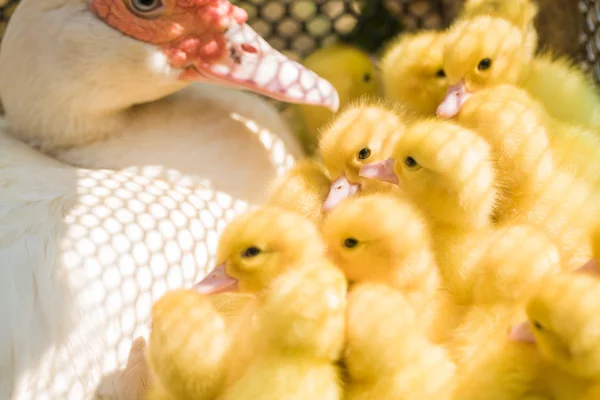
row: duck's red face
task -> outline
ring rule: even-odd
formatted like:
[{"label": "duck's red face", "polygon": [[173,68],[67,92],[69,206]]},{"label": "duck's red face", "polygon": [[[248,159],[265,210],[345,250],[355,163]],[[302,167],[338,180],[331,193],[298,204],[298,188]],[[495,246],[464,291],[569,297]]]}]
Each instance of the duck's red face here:
[{"label": "duck's red face", "polygon": [[89,9],[110,26],[133,38],[160,47],[168,57],[173,67],[182,69],[181,79],[208,82],[250,90],[282,101],[326,106],[335,111],[339,105],[339,97],[331,84],[274,49],[246,24],[248,16],[245,11],[226,0],[91,0]]}]

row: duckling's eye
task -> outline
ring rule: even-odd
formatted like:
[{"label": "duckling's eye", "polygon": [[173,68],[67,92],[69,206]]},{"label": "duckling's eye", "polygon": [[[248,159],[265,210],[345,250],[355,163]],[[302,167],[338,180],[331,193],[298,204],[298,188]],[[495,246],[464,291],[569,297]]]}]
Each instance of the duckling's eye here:
[{"label": "duckling's eye", "polygon": [[153,12],[157,10],[163,6],[163,0],[129,0],[131,7],[133,11],[142,15],[147,14]]},{"label": "duckling's eye", "polygon": [[241,256],[244,258],[251,258],[256,256],[261,253],[261,251],[258,247],[252,246],[247,248],[242,252]]},{"label": "duckling's eye", "polygon": [[439,69],[438,71],[437,69],[435,76],[436,74],[436,78],[437,77],[443,78],[446,77],[445,71],[443,69]]},{"label": "duckling's eye", "polygon": [[535,329],[540,331],[544,330],[544,328],[540,322],[534,320],[533,323],[533,325]]},{"label": "duckling's eye", "polygon": [[346,248],[351,249],[355,247],[359,244],[359,241],[357,239],[353,238],[348,238],[344,240],[343,245]]},{"label": "duckling's eye", "polygon": [[407,156],[404,161],[405,165],[409,168],[414,169],[418,167],[419,167],[419,165],[416,160],[412,157],[411,156]]},{"label": "duckling's eye", "polygon": [[370,73],[366,73],[364,74],[362,79],[364,83],[367,83],[371,81],[372,77]]},{"label": "duckling's eye", "polygon": [[492,60],[489,58],[483,58],[479,63],[477,67],[480,71],[486,70],[490,68],[492,64]]},{"label": "duckling's eye", "polygon": [[358,154],[358,159],[360,160],[364,160],[370,157],[371,154],[371,150],[368,148],[364,148],[360,150]]}]

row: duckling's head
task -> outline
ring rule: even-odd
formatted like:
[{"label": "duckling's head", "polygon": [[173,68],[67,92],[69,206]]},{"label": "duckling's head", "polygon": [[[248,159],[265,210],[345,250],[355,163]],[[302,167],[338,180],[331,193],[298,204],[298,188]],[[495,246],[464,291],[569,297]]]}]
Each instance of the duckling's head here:
[{"label": "duckling's head", "polygon": [[286,273],[277,278],[265,294],[259,316],[259,325],[264,327],[265,337],[270,347],[284,349],[287,354],[292,353],[328,359],[332,361],[338,358],[343,347],[345,334],[346,306],[346,291],[347,285],[343,273],[326,260],[322,259]]},{"label": "duckling's head", "polygon": [[337,117],[335,121],[324,131],[320,140],[319,149],[325,166],[333,181],[329,195],[324,204],[325,210],[330,210],[346,198],[359,192],[385,190],[389,185],[366,180],[359,176],[359,169],[364,165],[387,158],[391,153],[395,142],[405,129],[405,124],[399,112],[390,105],[382,102],[361,101],[349,107]]},{"label": "duckling's head", "polygon": [[381,76],[385,97],[398,102],[411,111],[422,115],[433,116],[438,106],[444,99],[448,86],[448,82],[443,66],[443,57],[445,33],[432,31],[425,31],[417,33],[402,34],[388,45],[381,60]]},{"label": "duckling's head", "polygon": [[376,282],[398,284],[414,279],[414,275],[425,262],[430,262],[428,249],[429,237],[427,228],[418,210],[406,200],[388,193],[355,197],[342,203],[328,215],[324,223],[322,230],[329,252],[338,267],[342,269],[349,280],[355,282]]},{"label": "duckling's head", "polygon": [[297,214],[278,207],[271,206],[258,209],[240,216],[228,225],[221,236],[217,251],[217,267],[195,286],[197,290],[204,293],[215,293],[237,289],[242,292],[259,292],[268,287],[276,277],[287,271],[324,256],[325,246],[317,229],[310,221]]},{"label": "duckling's head", "polygon": [[365,178],[383,180],[397,183],[421,209],[439,223],[461,226],[482,227],[489,223],[497,198],[494,166],[491,160],[491,150],[489,145],[475,133],[452,122],[432,119],[419,121],[408,127],[398,140],[391,158],[362,167],[360,173]]},{"label": "duckling's head", "polygon": [[331,184],[331,180],[322,164],[313,160],[300,160],[296,165],[274,181],[269,190],[269,192],[267,204],[281,207],[291,211],[297,212],[317,225],[321,222],[323,214],[323,204],[329,193]]},{"label": "duckling's head", "polygon": [[460,22],[449,31],[445,44],[443,68],[447,76],[449,86],[446,96],[437,109],[437,116],[444,118],[450,118],[457,114],[463,104],[471,94],[481,89],[505,83],[510,84],[516,84],[519,80],[523,69],[523,65],[531,59],[531,54],[528,54],[522,31],[505,19],[486,16],[482,16]]},{"label": "duckling's head", "polygon": [[600,288],[600,281],[597,277],[586,274],[564,273],[546,279],[537,292],[529,301],[526,308],[528,322],[519,325],[511,330],[511,339],[519,341],[534,342],[544,358],[572,374],[585,378],[597,378],[600,374],[600,314],[599,310]]}]

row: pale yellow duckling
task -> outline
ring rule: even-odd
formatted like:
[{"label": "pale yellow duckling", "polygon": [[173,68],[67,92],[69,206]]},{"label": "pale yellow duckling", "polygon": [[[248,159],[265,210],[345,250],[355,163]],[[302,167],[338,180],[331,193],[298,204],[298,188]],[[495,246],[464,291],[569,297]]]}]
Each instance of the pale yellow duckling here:
[{"label": "pale yellow duckling", "polygon": [[201,293],[211,294],[234,290],[241,292],[258,293],[266,289],[274,279],[283,273],[301,266],[311,261],[320,260],[325,257],[325,245],[316,226],[298,214],[276,206],[266,206],[242,215],[230,223],[222,233],[217,250],[217,267],[203,280],[194,287]]},{"label": "pale yellow duckling", "polygon": [[224,319],[214,309],[207,297],[190,290],[176,290],[166,294],[154,304],[152,311],[152,327],[146,357],[155,377],[156,387],[152,389],[148,396],[150,400],[214,399],[223,388],[225,382],[229,360],[228,355],[231,337],[226,331]]},{"label": "pale yellow duckling", "polygon": [[379,193],[349,199],[332,211],[323,225],[322,232],[330,254],[335,263],[345,274],[349,281],[356,283],[363,282],[374,282],[386,284],[402,292],[421,317],[419,321],[423,327],[428,327],[437,311],[436,304],[440,278],[430,239],[430,231],[419,209],[403,198],[387,193]]},{"label": "pale yellow duckling", "polygon": [[323,205],[330,191],[331,181],[324,166],[319,162],[315,160],[302,160],[284,174],[275,180],[269,188],[268,197],[266,204],[280,207],[300,214],[311,221],[316,224],[320,224],[324,215],[324,210]]},{"label": "pale yellow duckling", "polygon": [[409,111],[422,116],[434,116],[437,108],[444,98],[448,87],[448,82],[443,68],[444,32],[430,31],[424,31],[415,33],[403,33],[387,45],[383,53],[380,64],[383,89],[385,98],[399,103]]},{"label": "pale yellow duckling", "polygon": [[548,380],[545,375],[539,377],[540,384],[546,385],[555,399],[570,399],[581,398],[581,393],[600,383],[600,302],[600,280],[587,274],[569,274],[565,273],[546,279],[529,301],[526,308],[528,321],[515,328],[512,334],[514,339],[526,342],[534,342],[541,356],[550,363],[562,370],[562,374],[554,373],[554,380]]},{"label": "pale yellow duckling", "polygon": [[344,398],[350,400],[393,399],[413,400],[434,399],[451,399],[455,376],[455,365],[442,347],[434,345],[425,338],[419,326],[417,315],[403,294],[384,284],[370,283],[360,283],[353,287],[348,297],[348,313],[347,346],[344,359],[350,378]]},{"label": "pale yellow duckling", "polygon": [[551,55],[533,56],[521,29],[507,20],[499,17],[482,16],[464,20],[457,23],[449,31],[444,54],[444,69],[450,85],[445,99],[438,108],[437,115],[446,118],[451,118],[456,114],[469,96],[479,90],[501,84],[513,84],[524,88],[537,100],[541,102],[551,115],[565,123],[581,125],[596,132],[600,129],[600,97],[592,80],[567,59],[556,59]]},{"label": "pale yellow duckling", "polygon": [[[459,124],[473,129],[491,144],[503,193],[500,205],[496,210],[497,220],[528,223],[543,229],[556,243],[561,251],[564,268],[569,270],[577,267],[590,258],[589,237],[596,224],[596,216],[600,215],[597,184],[600,179],[600,162],[595,161],[595,152],[600,158],[600,147],[596,148],[578,140],[576,133],[564,128],[558,134],[558,126],[540,104],[531,98],[524,90],[512,85],[498,85],[475,93],[465,103],[456,117]],[[565,141],[576,146],[570,148],[564,147]],[[556,135],[562,135],[565,140],[558,142]],[[566,140],[569,136],[575,140]]]},{"label": "pale yellow duckling", "polygon": [[348,108],[336,118],[334,122],[324,131],[319,144],[319,150],[326,168],[333,181],[329,194],[324,204],[325,210],[331,210],[347,197],[360,193],[394,190],[393,186],[383,182],[375,182],[363,179],[359,176],[358,172],[362,165],[389,158],[394,143],[404,130],[405,126],[406,115],[399,109],[386,102],[358,102]]},{"label": "pale yellow duckling", "polygon": [[250,349],[251,358],[246,359],[240,376],[229,383],[226,390],[218,399],[229,400],[305,400],[309,399],[342,400],[341,382],[336,362],[343,348],[346,328],[346,282],[342,272],[329,263],[325,261],[320,263],[308,264],[299,269],[290,271],[276,279],[265,293],[255,317],[254,330],[246,344]]},{"label": "pale yellow duckling", "polygon": [[[515,225],[499,227],[492,224],[492,217],[498,194],[490,146],[474,132],[449,121],[425,120],[411,125],[397,141],[392,158],[363,167],[360,172],[362,176],[396,182],[404,191],[430,218],[437,260],[445,285],[455,297],[458,304],[467,305],[471,304],[480,279],[486,279],[487,275],[481,275],[482,266],[491,271],[502,271],[503,266],[508,263],[526,266],[539,263],[554,264],[558,262],[554,244],[542,233],[532,228]],[[523,252],[523,248],[529,248],[528,239],[532,240],[531,247],[537,249],[543,242],[542,251],[532,252]]]},{"label": "pale yellow duckling", "polygon": [[318,230],[311,222],[298,214],[275,206],[266,206],[240,216],[230,223],[222,233],[217,250],[217,267],[193,288],[198,292],[208,295],[213,305],[226,320],[228,331],[235,332],[239,329],[244,329],[245,319],[251,317],[255,311],[257,297],[279,276],[287,271],[298,268],[307,263],[326,258],[325,247]]}]

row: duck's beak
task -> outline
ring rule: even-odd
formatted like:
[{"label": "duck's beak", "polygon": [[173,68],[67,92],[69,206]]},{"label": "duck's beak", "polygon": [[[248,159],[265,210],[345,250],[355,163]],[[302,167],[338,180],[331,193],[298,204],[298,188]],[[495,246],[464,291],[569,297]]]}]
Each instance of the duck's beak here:
[{"label": "duck's beak", "polygon": [[232,24],[225,33],[225,39],[228,45],[229,52],[223,60],[211,63],[197,62],[194,66],[195,70],[188,69],[182,76],[183,79],[197,80],[252,91],[272,98],[290,103],[317,105],[324,106],[335,112],[339,109],[339,99],[337,91],[330,83],[299,63],[290,59],[272,47],[247,24]]},{"label": "duck's beak", "polygon": [[235,291],[238,289],[238,280],[231,277],[226,273],[226,264],[224,263],[217,266],[201,281],[194,285],[194,289],[198,292],[204,294],[214,294]]},{"label": "duck's beak", "polygon": [[472,94],[467,90],[464,79],[460,81],[455,85],[449,87],[445,98],[442,102],[438,107],[436,113],[438,117],[443,118],[451,118],[457,114],[460,110],[462,106]]},{"label": "duck's beak", "polygon": [[331,184],[330,190],[328,195],[326,199],[323,204],[323,209],[326,211],[330,211],[335,207],[342,201],[347,198],[355,195],[359,192],[360,188],[360,184],[354,184],[350,183],[345,174],[343,174]]},{"label": "duck's beak", "polygon": [[375,180],[382,181],[394,184],[399,186],[399,180],[396,174],[393,169],[395,161],[393,158],[388,158],[388,159],[381,161],[365,165],[359,169],[359,176],[370,179]]},{"label": "duck's beak", "polygon": [[125,35],[160,48],[167,57],[172,67],[183,70],[179,79],[199,81],[253,91],[286,102],[324,106],[335,112],[339,107],[339,97],[333,86],[313,72],[275,50],[247,24],[248,16],[246,11],[226,0],[188,0],[164,2],[163,6],[147,13],[132,10],[127,1],[101,0],[89,0],[89,8],[99,18]]},{"label": "duck's beak", "polygon": [[531,330],[529,320],[522,323],[512,327],[508,335],[509,340],[516,342],[528,343],[532,344],[536,343],[535,337]]}]

